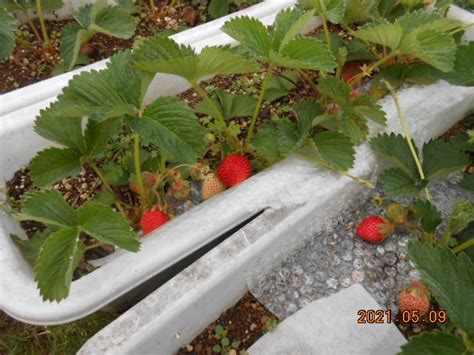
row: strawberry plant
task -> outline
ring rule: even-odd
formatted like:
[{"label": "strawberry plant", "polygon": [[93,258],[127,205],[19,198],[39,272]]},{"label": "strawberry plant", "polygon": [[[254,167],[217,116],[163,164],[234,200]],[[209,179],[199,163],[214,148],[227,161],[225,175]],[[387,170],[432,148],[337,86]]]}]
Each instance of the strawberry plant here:
[{"label": "strawberry plant", "polygon": [[80,59],[81,49],[96,33],[101,33],[118,38],[127,39],[133,36],[136,26],[136,22],[131,13],[133,10],[133,4],[129,7],[119,5],[113,6],[108,5],[106,0],[98,0],[93,4],[88,4],[81,7],[78,10],[73,16],[77,23],[65,26],[62,32],[60,47],[64,70],[68,71],[73,69]]},{"label": "strawberry plant", "polygon": [[67,297],[74,271],[82,259],[86,248],[83,241],[86,235],[90,236],[103,243],[111,244],[124,249],[135,252],[139,250],[139,242],[126,219],[108,206],[93,202],[88,203],[76,210],[67,204],[57,191],[46,191],[33,193],[25,198],[20,214],[15,215],[18,221],[31,220],[43,223],[47,226],[47,230],[31,239],[37,248],[36,255],[32,256],[31,251],[31,243],[27,245],[30,249],[30,259],[34,259],[35,277],[44,300],[58,301]]},{"label": "strawberry plant", "polygon": [[[0,3],[0,38],[2,41],[2,46],[0,49],[0,61],[8,58],[12,53],[16,43],[24,46],[34,51],[38,51],[28,39],[21,36],[17,31],[17,25],[13,15],[14,12],[20,12],[31,28],[38,42],[42,43],[46,50],[50,50],[50,38],[46,26],[44,12],[57,10],[63,6],[62,0],[38,0],[34,1],[28,0],[2,0]],[[41,35],[32,20],[31,15],[33,11],[37,12],[40,23],[41,31]]]}]

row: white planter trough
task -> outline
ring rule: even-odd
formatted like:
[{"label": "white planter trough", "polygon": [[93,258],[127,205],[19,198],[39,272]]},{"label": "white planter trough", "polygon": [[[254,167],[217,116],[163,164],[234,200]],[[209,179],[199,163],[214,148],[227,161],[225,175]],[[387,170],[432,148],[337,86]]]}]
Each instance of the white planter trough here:
[{"label": "white planter trough", "polygon": [[[211,221],[204,211],[221,210],[227,199],[223,197],[201,206],[170,223],[153,236],[147,237],[142,244],[142,250],[137,254],[119,251],[102,261],[107,264],[87,276],[73,283],[69,297],[60,303],[43,302],[36,287],[31,269],[23,259],[10,239],[10,233],[24,235],[16,222],[9,215],[1,214],[0,247],[0,308],[13,317],[28,323],[39,324],[53,324],[69,322],[83,317],[106,305],[210,242],[223,233],[235,227],[254,214],[254,209],[248,209],[238,205],[220,217],[219,221]],[[0,117],[0,163],[1,179],[6,182],[18,168],[27,163],[37,152],[52,144],[33,132],[34,120],[41,109],[48,106],[76,72],[64,74],[61,78],[53,78],[37,84],[42,91],[52,90],[46,99]],[[192,45],[197,51],[206,46],[236,44],[232,39],[219,30],[228,17],[226,17],[180,33],[172,37],[180,43]],[[168,75],[157,75],[149,90],[147,100],[151,101],[162,95],[173,95],[188,89],[187,83],[179,77]],[[247,15],[256,17],[268,24],[272,24],[275,16],[281,9],[292,5],[294,1],[279,1],[262,3],[229,16]],[[87,67],[85,70],[105,68],[105,60]],[[196,232],[193,221],[201,219],[204,225]],[[3,108],[10,99],[8,94],[0,97]],[[239,190],[229,192],[235,196],[239,196]],[[200,210],[205,213],[200,217]],[[33,89],[28,86],[25,90]]]},{"label": "white planter trough", "polygon": [[[4,94],[0,96],[0,116],[5,115],[17,110],[40,103],[48,99],[53,100],[67,84],[72,77],[83,71],[97,70],[106,68],[107,59],[80,68]],[[194,45],[202,41],[206,42],[221,33],[220,29],[225,21],[233,17],[245,15],[262,19],[278,12],[283,8],[295,3],[295,0],[267,0],[240,11],[171,36],[175,40],[180,43]],[[58,13],[60,18],[69,16],[83,4],[93,2],[93,0],[67,0],[63,8]]]},{"label": "white planter trough", "polygon": [[[288,241],[278,235],[280,231],[290,228],[295,233],[282,233],[296,238],[304,221],[309,218],[328,218],[340,208],[336,202],[355,195],[362,189],[350,180],[316,168],[308,162],[292,157],[253,177],[241,185],[199,206],[172,221],[143,241],[142,250],[136,254],[119,251],[103,259],[104,266],[73,283],[69,297],[60,303],[43,302],[36,287],[32,272],[10,239],[10,233],[21,234],[20,226],[7,215],[1,215],[0,246],[0,306],[5,312],[22,321],[35,324],[54,324],[68,322],[85,316],[101,308],[157,275],[163,273],[171,266],[246,220],[266,209],[265,213],[208,255],[220,254],[225,246],[235,242],[243,248],[243,257],[225,259],[233,261],[220,270],[219,277],[224,284],[229,267],[238,271],[237,277],[224,287],[228,294],[218,302],[214,302],[195,308],[196,313],[208,309],[213,317],[236,300],[245,288],[244,270],[258,270],[268,262],[259,263],[262,258],[270,260],[285,252]],[[474,105],[474,89],[450,86],[445,81],[426,87],[412,87],[402,93],[401,98],[408,117],[420,118],[415,137],[424,140],[442,132],[464,116]],[[33,132],[32,126],[38,111],[55,98],[49,98],[34,105],[11,113],[0,118],[0,171],[4,180],[9,179],[16,170],[30,160],[36,152],[50,144]],[[153,86],[149,93],[150,99],[161,95],[178,93],[186,88],[182,81],[172,76],[159,75],[155,83],[162,83],[161,87]],[[178,293],[201,283],[199,278],[172,291],[174,280],[163,286],[164,298],[157,297],[173,305],[186,299],[192,304],[194,296]],[[372,172],[375,161],[365,146],[359,150],[359,162],[354,171],[356,175],[368,177]],[[182,42],[190,44],[199,49],[207,45],[234,43],[225,34],[219,33],[205,40],[195,41],[181,37]],[[384,106],[392,124],[396,125],[394,108],[389,99],[384,99]],[[193,334],[208,319],[197,318],[199,324],[189,325],[189,334]],[[262,19],[268,25],[282,6],[273,13]],[[159,315],[159,307],[152,313],[154,318],[165,319]],[[218,270],[207,269],[211,276]],[[176,325],[190,321],[183,318]],[[148,286],[158,287],[156,280]],[[265,233],[270,225],[277,226]],[[170,296],[165,292],[179,292]],[[255,247],[248,248],[254,241]],[[197,230],[196,221],[200,224]]]},{"label": "white planter trough", "polygon": [[[253,178],[239,189],[232,192],[227,197],[241,189],[242,202],[246,203],[253,193],[257,195],[270,190],[269,185],[285,184],[274,198],[267,200],[267,210],[261,215],[198,260],[99,332],[85,344],[78,354],[82,355],[111,354],[173,354],[181,347],[187,344],[223,312],[237,302],[251,285],[283,258],[305,242],[305,238],[325,229],[330,221],[339,215],[347,206],[360,199],[367,188],[350,179],[316,167],[310,162],[295,158],[289,158]],[[455,87],[441,81],[433,85],[422,87],[410,87],[399,92],[399,97],[413,137],[418,145],[440,135],[474,109],[474,88]],[[351,173],[367,179],[377,174],[378,162],[367,143],[358,148],[356,165]],[[387,97],[380,101],[388,119],[387,132],[402,132],[396,108],[391,97]]]}]

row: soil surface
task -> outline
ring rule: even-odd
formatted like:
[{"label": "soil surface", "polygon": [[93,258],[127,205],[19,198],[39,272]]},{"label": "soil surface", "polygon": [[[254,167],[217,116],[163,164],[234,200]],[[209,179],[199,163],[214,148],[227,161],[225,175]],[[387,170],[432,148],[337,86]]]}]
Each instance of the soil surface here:
[{"label": "soil surface", "polygon": [[[236,305],[226,311],[215,321],[211,324],[189,344],[178,351],[178,355],[195,354],[204,354],[209,355],[217,353],[237,355],[241,351],[247,349],[267,332],[272,330],[277,326],[278,320],[272,313],[267,310],[263,304],[253,297],[250,293],[246,293],[244,297],[238,301]],[[219,325],[228,331],[227,336],[231,344],[236,341],[240,342],[238,348],[229,347],[218,352],[213,350],[213,347],[221,344],[221,340],[215,338],[216,328]]]},{"label": "soil surface", "polygon": [[[4,61],[0,62],[0,94],[14,90],[48,78],[62,72],[55,73],[55,68],[62,63],[59,47],[61,32],[65,25],[77,22],[71,19],[63,20],[48,20],[46,25],[50,39],[50,48],[44,48],[42,41],[28,24],[20,25],[18,32],[21,37],[31,43],[32,49],[18,44],[9,59]],[[138,24],[134,36],[129,39],[121,39],[101,34],[97,34],[82,48],[82,52],[88,56],[91,63],[107,58],[123,50],[131,48],[137,39],[160,33],[164,35],[170,35],[211,20],[207,6],[193,5],[194,1],[182,1],[175,7],[169,9],[165,15],[166,9],[165,1],[157,1],[158,15],[152,15],[149,10],[137,6],[137,11],[133,16],[137,18]],[[231,13],[249,6],[247,4],[231,4]],[[40,25],[38,20],[33,20],[33,26],[40,37]]]}]

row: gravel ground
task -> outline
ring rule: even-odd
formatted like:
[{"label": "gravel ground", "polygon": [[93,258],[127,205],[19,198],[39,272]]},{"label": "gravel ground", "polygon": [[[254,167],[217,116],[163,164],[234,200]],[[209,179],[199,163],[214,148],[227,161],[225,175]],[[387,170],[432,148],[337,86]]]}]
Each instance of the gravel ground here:
[{"label": "gravel ground", "polygon": [[[413,281],[419,279],[419,274],[407,257],[406,250],[410,235],[402,233],[396,233],[382,244],[374,245],[363,241],[355,235],[355,230],[359,222],[367,216],[382,213],[384,209],[376,207],[373,203],[373,198],[378,195],[384,196],[381,186],[376,188],[358,208],[347,208],[334,222],[331,227],[310,237],[303,247],[290,255],[278,266],[251,285],[251,293],[281,320],[289,316],[314,300],[329,296],[355,283],[362,283],[382,307],[392,310],[395,315],[398,311],[398,294]],[[449,181],[441,179],[430,186],[434,203],[445,217],[449,215],[457,199],[469,199],[474,202],[473,194],[458,187],[454,181],[458,180],[454,178]],[[407,198],[396,202],[407,203]]]}]

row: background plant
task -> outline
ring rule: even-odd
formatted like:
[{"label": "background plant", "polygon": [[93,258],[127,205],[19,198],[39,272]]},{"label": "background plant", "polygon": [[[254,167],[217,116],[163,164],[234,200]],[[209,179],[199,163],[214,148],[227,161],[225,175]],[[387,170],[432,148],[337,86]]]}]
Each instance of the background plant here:
[{"label": "background plant", "polygon": [[79,59],[81,49],[92,37],[98,33],[102,33],[114,37],[125,39],[131,38],[135,31],[137,22],[132,15],[134,8],[133,2],[120,4],[115,6],[108,5],[106,0],[98,0],[91,4],[87,4],[79,8],[73,16],[77,23],[66,25],[63,29],[60,43],[61,57],[64,63],[64,69],[68,71],[72,69],[77,63]]},{"label": "background plant", "polygon": [[[21,36],[17,29],[17,24],[13,16],[13,12],[20,12],[24,17],[35,35],[36,39],[43,44],[44,48],[50,50],[50,38],[46,27],[44,11],[55,11],[63,6],[62,0],[0,0],[0,39],[2,39],[2,48],[0,48],[0,61],[9,57],[12,53],[16,43],[23,45],[32,50],[36,50],[30,40]],[[41,34],[33,23],[30,12],[36,11],[40,22]]]}]

